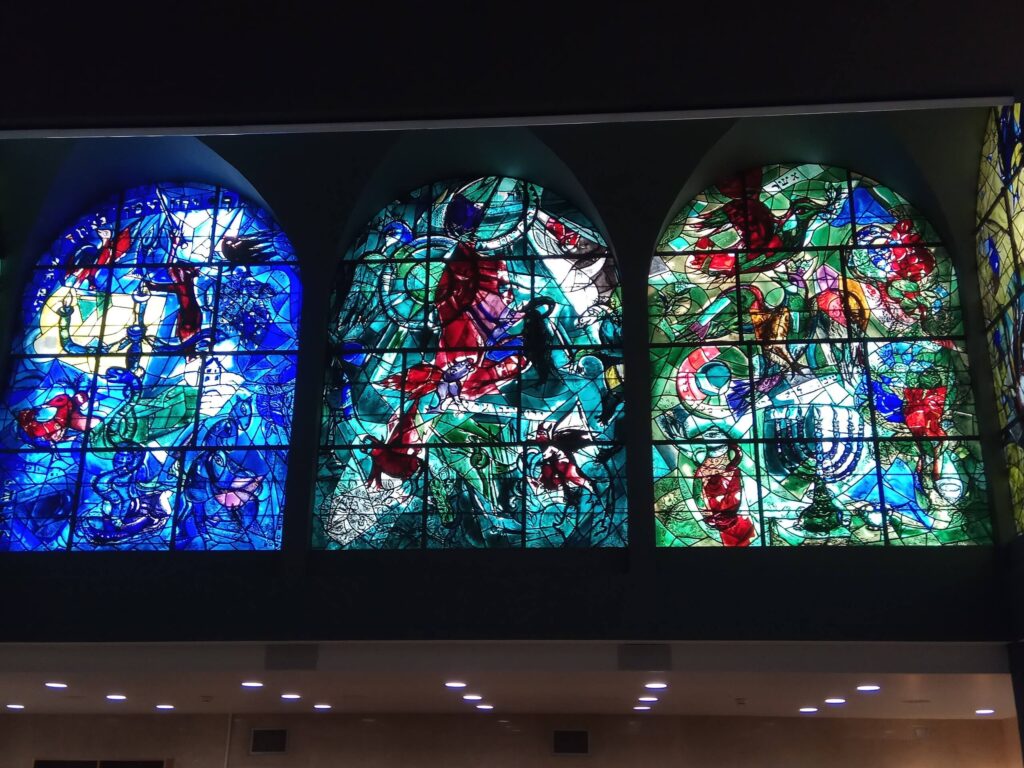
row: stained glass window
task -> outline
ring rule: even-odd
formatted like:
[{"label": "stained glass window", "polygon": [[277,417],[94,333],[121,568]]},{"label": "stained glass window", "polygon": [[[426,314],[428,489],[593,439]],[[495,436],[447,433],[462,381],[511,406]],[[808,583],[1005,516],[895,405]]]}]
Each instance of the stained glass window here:
[{"label": "stained glass window", "polygon": [[625,541],[624,456],[619,430],[623,394],[618,281],[613,257],[598,230],[579,210],[537,184],[510,178],[490,177],[429,185],[414,191],[380,210],[351,247],[341,269],[332,318],[313,537],[316,548],[622,547]]},{"label": "stained glass window", "polygon": [[979,176],[977,245],[978,269],[996,392],[996,402],[1002,428],[1003,445],[1009,471],[1011,493],[1018,531],[1024,531],[1024,278],[1024,171],[1024,143],[1022,139],[1021,104],[992,110],[988,123]]},{"label": "stained glass window", "polygon": [[834,167],[807,164],[760,167],[721,182],[690,201],[662,234],[651,266],[649,290],[652,350],[654,457],[657,541],[660,546],[871,545],[929,545],[985,542],[990,539],[983,474],[962,330],[956,278],[946,251],[926,219],[897,192],[869,178]]},{"label": "stained glass window", "polygon": [[229,190],[213,186],[161,184],[131,190],[85,213],[57,238],[33,270],[21,309],[21,327],[12,351],[10,380],[0,415],[0,550],[194,549],[276,549],[280,547],[284,484],[294,396],[295,358],[301,291],[293,247],[270,215]]}]

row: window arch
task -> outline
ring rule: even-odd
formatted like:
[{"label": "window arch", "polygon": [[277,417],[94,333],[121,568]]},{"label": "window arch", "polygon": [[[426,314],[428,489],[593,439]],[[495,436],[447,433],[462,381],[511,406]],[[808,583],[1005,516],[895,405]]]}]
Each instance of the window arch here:
[{"label": "window arch", "polygon": [[287,452],[294,397],[295,359],[301,292],[294,250],[270,214],[220,186],[162,183],[129,190],[82,215],[57,238],[35,266],[25,290],[0,426],[0,548],[5,550],[186,549],[275,549],[280,548]]},{"label": "window arch", "polygon": [[1021,104],[1015,104],[992,110],[989,118],[979,174],[977,246],[978,268],[986,330],[993,367],[997,411],[999,415],[1017,531],[1024,531],[1024,169],[1024,138],[1022,134]]},{"label": "window arch", "polygon": [[685,205],[660,236],[650,273],[656,526],[659,545],[939,544],[989,542],[990,531],[955,275],[947,253],[926,219],[896,192],[869,178],[835,167],[803,163],[752,169],[709,188]]},{"label": "window arch", "polygon": [[500,176],[433,183],[392,202],[371,220],[343,261],[332,314],[313,546],[339,548],[622,546],[626,539],[623,451],[617,430],[622,401],[619,291],[614,259],[601,235],[587,217],[553,193],[527,181]]}]

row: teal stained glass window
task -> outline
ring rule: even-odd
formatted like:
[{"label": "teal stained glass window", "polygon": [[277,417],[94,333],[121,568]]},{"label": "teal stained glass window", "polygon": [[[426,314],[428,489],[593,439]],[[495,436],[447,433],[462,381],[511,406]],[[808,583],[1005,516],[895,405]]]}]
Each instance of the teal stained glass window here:
[{"label": "teal stained glass window", "polygon": [[608,547],[625,544],[624,452],[621,444],[622,372],[619,293],[614,259],[599,231],[578,209],[536,184],[512,178],[488,177],[433,184],[413,191],[380,210],[352,245],[341,267],[332,315],[313,535],[316,548]]},{"label": "teal stained glass window", "polygon": [[268,213],[225,188],[203,185],[160,184],[133,189],[86,212],[57,237],[32,270],[21,307],[21,329],[14,339],[10,379],[0,412],[0,550],[197,549],[279,549],[291,424],[301,291],[295,256],[289,241]]},{"label": "teal stained glass window", "polygon": [[710,187],[684,206],[662,234],[652,261],[649,285],[657,542],[662,546],[882,545],[932,545],[988,542],[991,537],[955,272],[939,238],[922,214],[895,191],[859,174],[824,165],[804,164],[756,168]]}]

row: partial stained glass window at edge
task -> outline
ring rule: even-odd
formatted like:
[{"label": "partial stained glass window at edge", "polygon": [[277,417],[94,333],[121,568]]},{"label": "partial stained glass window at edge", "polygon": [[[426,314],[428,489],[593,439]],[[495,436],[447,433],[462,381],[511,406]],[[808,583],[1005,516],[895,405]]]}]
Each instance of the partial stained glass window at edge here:
[{"label": "partial stained glass window at edge", "polygon": [[660,546],[929,545],[988,542],[991,536],[955,273],[938,236],[921,214],[895,191],[871,179],[838,168],[807,164],[760,167],[721,182],[690,201],[664,231],[652,262],[649,284],[657,540]]},{"label": "partial stained glass window at edge", "polygon": [[332,319],[313,537],[316,548],[609,547],[626,543],[624,452],[621,442],[622,380],[619,291],[614,259],[598,230],[579,210],[537,184],[510,178],[488,177],[433,184],[413,191],[379,211],[349,251],[342,266]]},{"label": "partial stained glass window at edge", "polygon": [[1015,104],[991,110],[983,147],[979,173],[977,247],[978,272],[995,388],[997,410],[999,415],[1004,456],[1007,464],[1012,504],[1018,533],[1024,531],[1024,132],[1022,128],[1022,105]]},{"label": "partial stained glass window at edge", "polygon": [[159,184],[133,189],[85,213],[57,238],[35,267],[23,296],[20,332],[15,336],[9,381],[0,418],[0,550],[200,549],[262,550],[280,548],[288,444],[291,427],[301,289],[293,247],[269,214],[226,189],[204,185]]}]

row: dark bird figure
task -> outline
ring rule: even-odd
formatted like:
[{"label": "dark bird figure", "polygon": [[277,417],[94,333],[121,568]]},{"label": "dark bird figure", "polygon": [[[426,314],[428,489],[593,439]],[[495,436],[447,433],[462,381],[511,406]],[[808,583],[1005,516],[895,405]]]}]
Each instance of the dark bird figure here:
[{"label": "dark bird figure", "polygon": [[549,297],[537,297],[530,300],[523,310],[523,330],[522,334],[523,352],[537,374],[538,383],[541,387],[556,373],[551,356],[550,349],[553,337],[546,321],[554,309],[556,303]]},{"label": "dark bird figure", "polygon": [[251,236],[246,237],[224,236],[220,243],[220,251],[226,259],[233,264],[247,264],[264,261],[274,253],[274,247],[270,238]]}]

